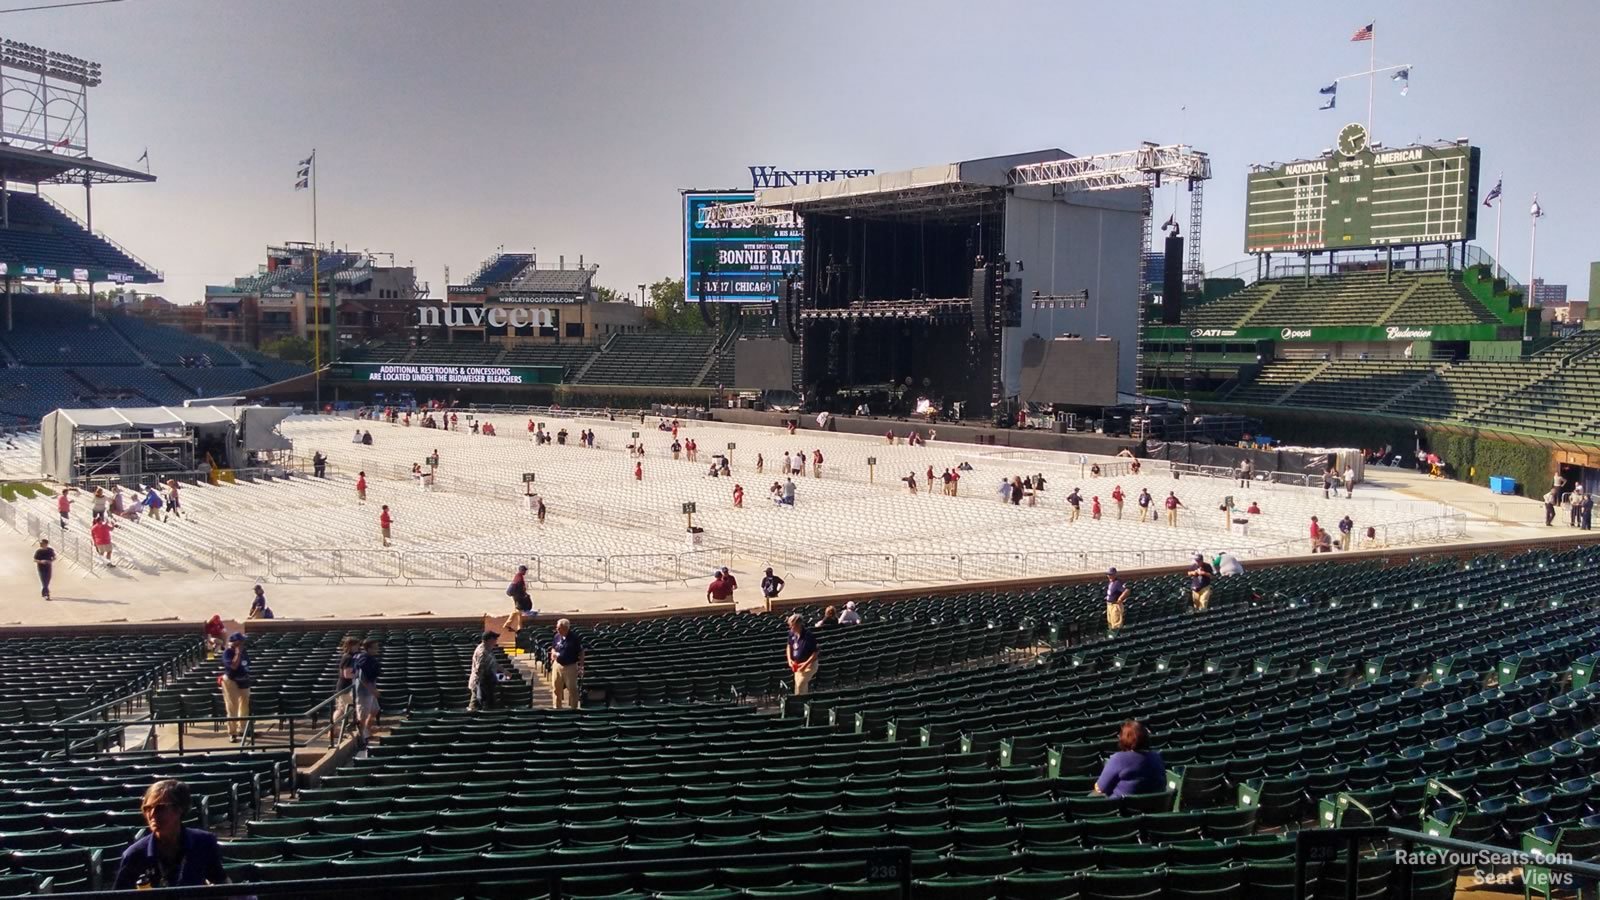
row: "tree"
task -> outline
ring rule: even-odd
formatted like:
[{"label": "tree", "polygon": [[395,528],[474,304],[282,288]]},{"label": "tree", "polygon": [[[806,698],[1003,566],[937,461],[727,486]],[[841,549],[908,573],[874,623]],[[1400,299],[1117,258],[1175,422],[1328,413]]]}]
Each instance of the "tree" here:
[{"label": "tree", "polygon": [[657,326],[670,331],[694,333],[704,331],[706,327],[697,308],[685,301],[685,284],[682,278],[664,278],[652,283],[649,287],[651,317]]},{"label": "tree", "polygon": [[631,297],[627,293],[603,286],[597,286],[596,291],[599,302],[631,302]]},{"label": "tree", "polygon": [[289,335],[262,345],[261,350],[265,353],[285,360],[299,362],[309,362],[313,356],[313,348],[309,340],[301,337]]}]

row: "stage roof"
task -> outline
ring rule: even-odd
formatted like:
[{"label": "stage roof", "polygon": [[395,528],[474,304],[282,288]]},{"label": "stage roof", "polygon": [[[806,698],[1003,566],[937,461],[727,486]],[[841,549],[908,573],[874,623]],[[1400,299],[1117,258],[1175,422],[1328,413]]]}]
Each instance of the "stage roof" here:
[{"label": "stage roof", "polygon": [[94,184],[117,183],[154,182],[157,177],[146,172],[102,162],[86,157],[79,157],[0,144],[0,172],[10,181],[34,184],[44,183],[81,184],[86,180]]},{"label": "stage roof", "polygon": [[791,210],[800,214],[853,215],[881,218],[955,218],[972,215],[986,206],[999,203],[1008,184],[1007,173],[1018,165],[1069,158],[1073,155],[1056,148],[1031,152],[992,157],[761,191],[755,201],[759,207]]}]

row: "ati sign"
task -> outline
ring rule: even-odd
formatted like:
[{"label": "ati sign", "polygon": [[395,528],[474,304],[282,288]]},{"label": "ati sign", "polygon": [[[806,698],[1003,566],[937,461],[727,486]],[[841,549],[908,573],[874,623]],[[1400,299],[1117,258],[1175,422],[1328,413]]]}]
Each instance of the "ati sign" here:
[{"label": "ati sign", "polygon": [[449,385],[453,386],[555,384],[560,383],[563,371],[560,366],[484,366],[344,363],[330,367],[330,378],[343,381]]},{"label": "ati sign", "polygon": [[752,188],[758,190],[833,181],[874,174],[876,169],[785,170],[774,166],[753,166],[748,167],[751,176]]}]

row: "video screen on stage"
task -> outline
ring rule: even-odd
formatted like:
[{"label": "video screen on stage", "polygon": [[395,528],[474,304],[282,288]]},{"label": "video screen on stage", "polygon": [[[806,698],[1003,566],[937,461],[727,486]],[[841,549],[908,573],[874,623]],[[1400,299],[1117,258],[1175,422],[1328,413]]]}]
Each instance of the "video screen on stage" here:
[{"label": "video screen on stage", "polygon": [[752,192],[684,192],[684,271],[686,298],[689,303],[699,302],[703,293],[705,301],[753,303],[778,299],[785,271],[799,271],[802,259],[802,232],[798,219],[784,226],[763,226],[750,228],[704,227],[699,220],[701,208],[714,204],[747,202],[755,198]]},{"label": "video screen on stage", "polygon": [[1334,149],[1322,158],[1279,164],[1250,173],[1247,180],[1246,252],[1320,251],[1470,240],[1476,237],[1479,151],[1466,143],[1392,148],[1370,145],[1364,128],[1355,123],[1340,133]]}]

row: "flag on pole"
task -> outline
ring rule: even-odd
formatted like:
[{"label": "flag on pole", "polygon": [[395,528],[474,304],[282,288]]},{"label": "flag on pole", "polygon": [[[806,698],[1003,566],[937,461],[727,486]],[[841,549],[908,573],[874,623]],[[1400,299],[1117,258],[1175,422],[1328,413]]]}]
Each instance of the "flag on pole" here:
[{"label": "flag on pole", "polygon": [[1319,89],[1319,94],[1327,96],[1328,100],[1325,104],[1319,107],[1319,110],[1325,110],[1334,109],[1336,105],[1338,82],[1337,80]]},{"label": "flag on pole", "polygon": [[146,148],[142,154],[135,162],[144,162],[148,161],[148,148]]},{"label": "flag on pole", "polygon": [[1369,41],[1373,39],[1375,23],[1370,23],[1355,32],[1351,38],[1351,42]]},{"label": "flag on pole", "polygon": [[314,150],[311,155],[304,159],[299,161],[294,189],[299,190],[307,189],[309,186],[309,180],[311,171],[311,167],[314,161]]},{"label": "flag on pole", "polygon": [[58,148],[69,146],[69,137],[63,137],[52,145]]},{"label": "flag on pole", "polygon": [[1391,80],[1400,82],[1400,92],[1402,96],[1406,96],[1409,89],[1409,67],[1405,67],[1400,69],[1391,75]]},{"label": "flag on pole", "polygon": [[1538,200],[1537,194],[1535,194],[1530,211],[1531,216],[1536,219],[1544,216],[1544,214]]},{"label": "flag on pole", "polygon": [[1496,184],[1487,194],[1483,202],[1483,206],[1493,209],[1493,202],[1501,196],[1503,179],[1498,179]]}]

